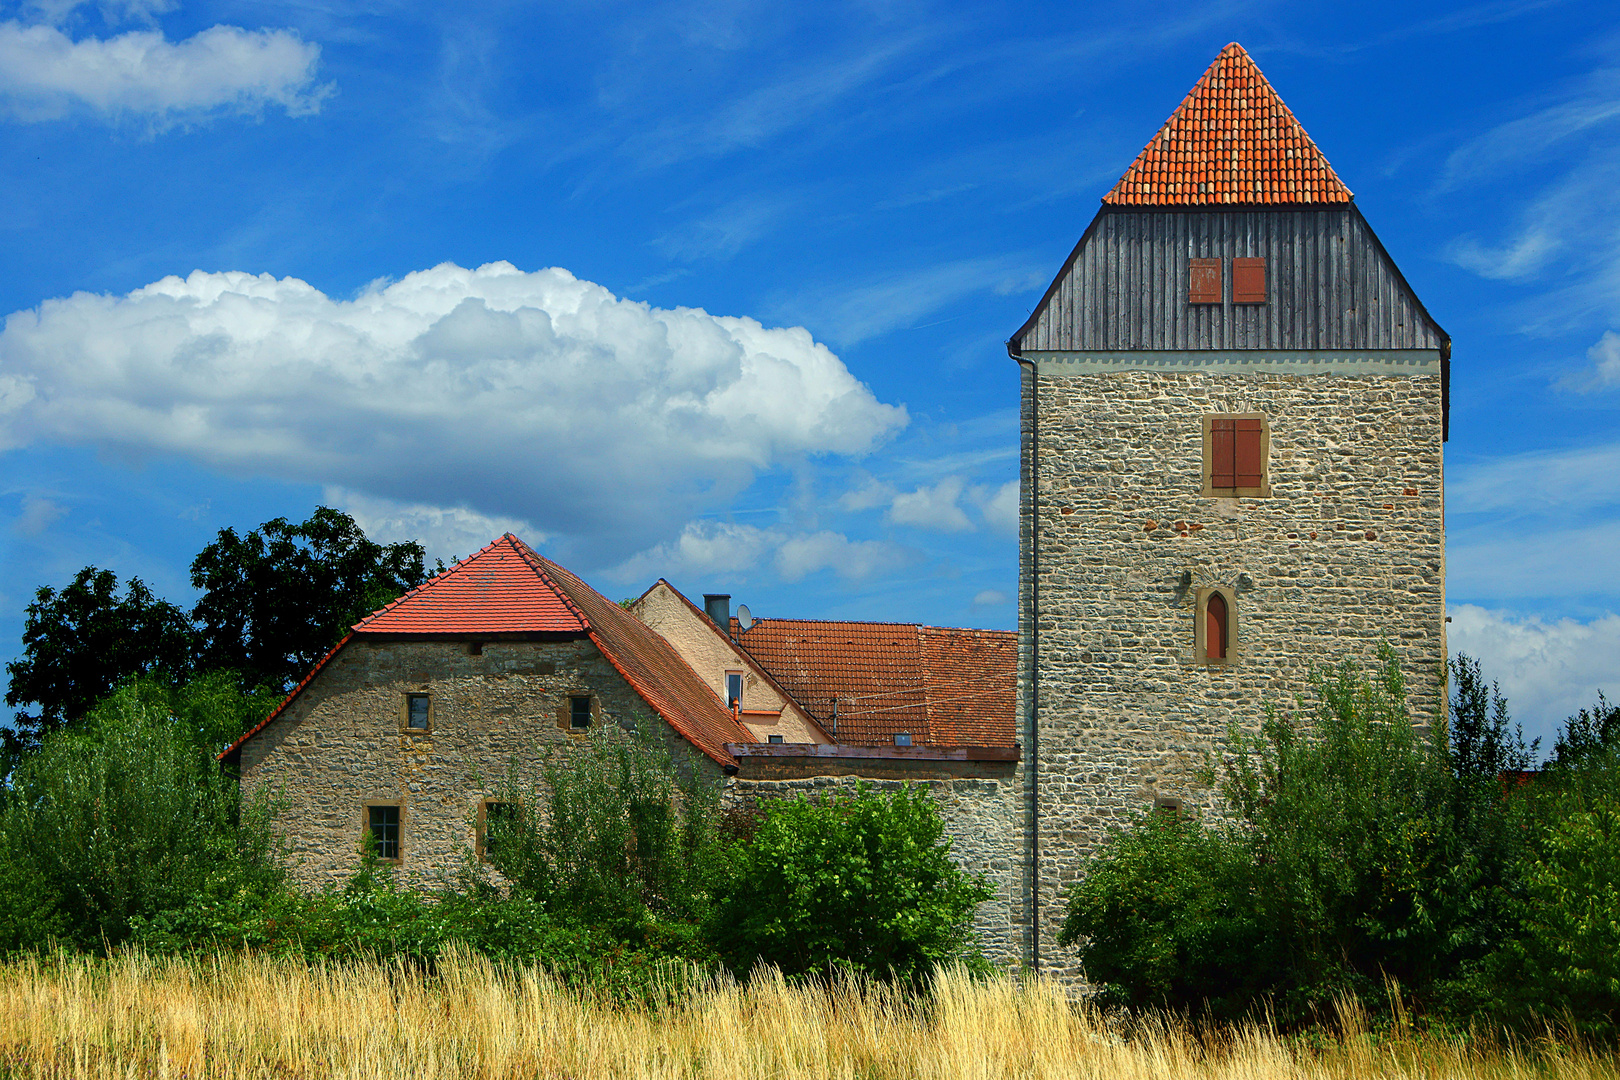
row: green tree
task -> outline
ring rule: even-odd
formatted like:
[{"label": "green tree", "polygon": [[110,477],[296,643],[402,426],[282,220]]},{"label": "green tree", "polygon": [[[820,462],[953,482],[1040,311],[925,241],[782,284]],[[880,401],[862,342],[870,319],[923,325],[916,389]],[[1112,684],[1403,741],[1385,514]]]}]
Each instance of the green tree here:
[{"label": "green tree", "polygon": [[1596,705],[1588,708],[1583,708],[1569,718],[1556,737],[1551,765],[1556,768],[1576,768],[1599,759],[1610,749],[1620,744],[1620,704],[1610,704],[1602,691],[1598,692]]},{"label": "green tree", "polygon": [[41,587],[26,611],[22,656],[7,665],[9,683],[4,702],[12,707],[33,706],[15,715],[15,730],[5,733],[11,754],[35,747],[42,735],[82,719],[95,704],[131,675],[149,675],[171,680],[184,676],[189,670],[194,641],[192,626],[180,608],[156,597],[139,578],[129,578],[120,596],[115,573],[86,566],[60,591]]},{"label": "green tree", "polygon": [[853,795],[813,802],[803,797],[770,803],[752,841],[737,854],[733,885],[712,920],[717,943],[735,969],[744,970],[759,962],[774,965],[789,975],[850,969],[886,978],[917,979],[938,965],[969,956],[973,910],[994,893],[982,878],[968,875],[952,859],[937,806],[926,787],[907,785],[883,794],[861,785]]},{"label": "green tree", "polygon": [[301,678],[346,633],[349,626],[426,580],[423,548],[414,541],[381,546],[370,540],[347,513],[320,506],[307,521],[296,525],[277,517],[243,537],[227,527],[196,557],[191,567],[191,582],[203,594],[191,614],[200,631],[198,667],[239,671],[247,683],[285,690]]}]

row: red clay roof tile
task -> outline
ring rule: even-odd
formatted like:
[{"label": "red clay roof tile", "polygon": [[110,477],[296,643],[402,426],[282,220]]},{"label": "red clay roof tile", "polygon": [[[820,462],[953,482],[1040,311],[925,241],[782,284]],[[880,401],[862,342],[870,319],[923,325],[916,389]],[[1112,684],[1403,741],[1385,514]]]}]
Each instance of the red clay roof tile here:
[{"label": "red clay roof tile", "polygon": [[1016,636],[1013,632],[927,627],[914,624],[776,619],[759,619],[744,633],[732,621],[735,640],[841,745],[891,745],[897,733],[911,734],[915,745],[1015,746]]},{"label": "red clay roof tile", "polygon": [[524,554],[530,550],[514,535],[507,533],[489,545],[354,625],[353,630],[364,633],[453,634],[552,632],[585,633],[591,628],[577,605]]},{"label": "red clay roof tile", "polygon": [[1115,205],[1199,205],[1347,203],[1354,197],[1245,50],[1236,42],[1227,45],[1102,202]]}]

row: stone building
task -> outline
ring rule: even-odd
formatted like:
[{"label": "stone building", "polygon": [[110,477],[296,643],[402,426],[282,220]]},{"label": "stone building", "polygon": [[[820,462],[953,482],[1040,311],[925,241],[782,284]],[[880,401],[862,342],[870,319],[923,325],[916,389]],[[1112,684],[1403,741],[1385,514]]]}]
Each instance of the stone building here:
[{"label": "stone building", "polygon": [[1110,192],[1042,300],[1007,345],[1021,369],[1020,712],[1026,794],[1027,959],[1061,973],[1073,964],[1054,944],[1063,892],[1106,831],[1140,809],[1213,804],[1196,775],[1231,723],[1256,725],[1267,702],[1291,706],[1316,665],[1347,659],[1370,664],[1384,640],[1396,648],[1419,722],[1442,719],[1445,656],[1443,474],[1450,340],[1421,304],[1352,200],[1352,194],[1243,49],[1227,46]]},{"label": "stone building", "polygon": [[480,850],[484,808],[512,764],[537,775],[545,758],[606,724],[631,729],[650,723],[679,756],[715,779],[737,767],[726,747],[754,739],[665,639],[568,572],[507,535],[357,624],[268,718],[220,755],[239,766],[244,795],[267,789],[279,798],[278,827],[289,843],[295,878],[308,886],[341,882],[355,870],[363,844],[397,865],[402,881],[428,886],[453,874],[468,851]]}]

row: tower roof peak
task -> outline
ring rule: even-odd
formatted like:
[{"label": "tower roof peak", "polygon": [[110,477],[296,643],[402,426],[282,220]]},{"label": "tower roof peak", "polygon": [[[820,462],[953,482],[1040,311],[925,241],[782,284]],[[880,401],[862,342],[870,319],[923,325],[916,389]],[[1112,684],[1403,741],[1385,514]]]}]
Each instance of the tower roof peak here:
[{"label": "tower roof peak", "polygon": [[1197,206],[1349,203],[1353,196],[1241,44],[1228,43],[1102,202],[1126,206]]}]

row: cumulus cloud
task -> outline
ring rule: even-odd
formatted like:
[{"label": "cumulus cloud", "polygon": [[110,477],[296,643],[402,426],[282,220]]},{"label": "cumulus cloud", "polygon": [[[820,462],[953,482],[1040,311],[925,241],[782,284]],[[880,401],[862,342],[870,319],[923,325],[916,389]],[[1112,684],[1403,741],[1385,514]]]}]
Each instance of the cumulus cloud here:
[{"label": "cumulus cloud", "polygon": [[27,25],[11,20],[0,23],[0,104],[16,118],[35,121],[55,119],[80,111],[107,118],[139,116],[158,126],[221,112],[255,113],[270,105],[296,116],[316,112],[332,87],[315,83],[320,46],[303,41],[293,30],[254,30],[217,25],[175,43],[156,30],[136,30],[105,39],[92,37],[75,40],[53,25]]},{"label": "cumulus cloud", "polygon": [[972,602],[974,607],[994,607],[1003,606],[1010,602],[1008,594],[999,590],[992,590],[988,589],[979,592],[974,597]]},{"label": "cumulus cloud", "polygon": [[1610,329],[1586,351],[1592,367],[1562,381],[1565,387],[1583,392],[1606,389],[1620,384],[1620,335]]},{"label": "cumulus cloud", "polygon": [[368,287],[352,300],[334,300],[301,280],[233,272],[170,277],[122,296],[77,294],[9,315],[0,334],[0,448],[47,440],[131,455],[174,454],[220,470],[328,485],[409,506],[458,507],[494,518],[516,519],[577,542],[568,557],[601,567],[666,540],[703,511],[726,505],[761,470],[809,455],[863,455],[907,422],[905,409],[879,402],[834,354],[802,328],[766,328],[757,321],[626,301],[559,268],[526,273],[503,261],[471,270],[448,264]]},{"label": "cumulus cloud", "polygon": [[13,522],[14,531],[25,536],[36,536],[42,533],[58,520],[66,514],[66,510],[48,498],[31,494],[23,497],[20,514]]},{"label": "cumulus cloud", "polygon": [[895,544],[877,540],[851,541],[843,534],[830,531],[822,531],[811,534],[791,537],[781,545],[776,554],[776,569],[785,581],[797,581],[815,572],[830,569],[845,579],[858,580],[901,567],[912,560],[913,553]]},{"label": "cumulus cloud", "polygon": [[325,502],[350,514],[372,540],[387,544],[413,540],[421,542],[430,563],[436,559],[448,562],[476,551],[504,533],[511,532],[532,545],[542,545],[549,537],[525,520],[512,517],[482,514],[464,507],[440,507],[396,502],[328,486],[323,493]]},{"label": "cumulus cloud", "polygon": [[979,506],[986,525],[999,532],[1016,534],[1019,527],[1020,497],[1020,482],[1015,479],[996,487],[976,487],[973,492],[973,499]]},{"label": "cumulus cloud", "polygon": [[892,501],[888,516],[894,523],[947,532],[972,530],[972,523],[958,504],[965,486],[964,479],[953,475],[932,486],[922,486],[912,492],[897,494]]},{"label": "cumulus cloud", "polygon": [[1600,688],[1612,697],[1620,697],[1620,615],[1612,613],[1584,622],[1566,618],[1551,622],[1502,610],[1464,604],[1448,607],[1453,620],[1447,631],[1451,654],[1466,654],[1478,660],[1487,679],[1499,682],[1513,718],[1524,725],[1527,735],[1543,738],[1543,753],[1550,749],[1552,737],[1566,717],[1593,703]]}]

